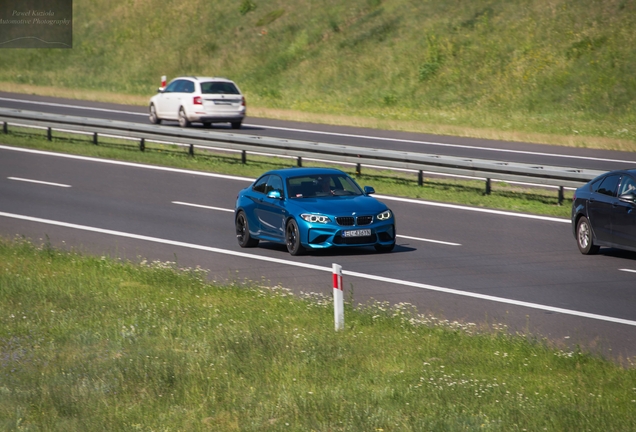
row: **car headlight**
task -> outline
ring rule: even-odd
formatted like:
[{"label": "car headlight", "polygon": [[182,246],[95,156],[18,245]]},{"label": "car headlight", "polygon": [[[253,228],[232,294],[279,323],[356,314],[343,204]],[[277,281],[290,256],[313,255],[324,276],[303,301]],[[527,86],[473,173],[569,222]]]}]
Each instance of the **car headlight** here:
[{"label": "car headlight", "polygon": [[377,220],[382,221],[390,219],[392,216],[392,212],[389,210],[387,210],[381,213],[376,216]]},{"label": "car headlight", "polygon": [[328,216],[317,214],[302,214],[300,215],[302,219],[308,222],[325,224],[331,222],[331,220]]}]

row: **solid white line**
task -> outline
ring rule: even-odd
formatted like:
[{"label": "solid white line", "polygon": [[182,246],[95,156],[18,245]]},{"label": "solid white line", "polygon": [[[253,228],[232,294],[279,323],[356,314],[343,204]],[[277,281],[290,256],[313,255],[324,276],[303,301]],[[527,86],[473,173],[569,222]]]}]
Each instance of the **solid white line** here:
[{"label": "solid white line", "polygon": [[[250,178],[226,175],[197,171],[134,163],[66,154],[16,147],[0,145],[0,150],[8,150],[36,154],[87,161],[154,170],[218,178],[249,182],[253,182],[256,179]],[[479,212],[507,216],[542,220],[554,222],[566,223],[570,223],[570,219],[565,219],[509,212],[482,208],[468,207],[459,205],[442,203],[380,195],[376,195],[378,198],[416,204]]]},{"label": "solid white line", "polygon": [[[503,149],[436,142],[391,138],[387,138],[365,135],[350,134],[318,131],[302,129],[279,127],[249,124],[244,124],[245,126],[254,127],[258,127],[266,129],[287,131],[313,134],[366,139],[370,140],[387,141],[444,147],[488,151],[517,154],[533,155],[558,158],[585,160],[599,161],[630,164],[635,164],[636,160],[622,160],[559,154],[550,153]],[[0,100],[15,102],[49,106],[72,108],[106,112],[119,113],[142,116],[147,116],[147,113],[132,112],[73,105],[69,105],[47,102],[32,101],[8,98],[0,98]]]},{"label": "solid white line", "polygon": [[628,269],[619,269],[619,271],[634,273],[636,273],[636,270]]},{"label": "solid white line", "polygon": [[113,160],[81,156],[69,154],[51,152],[32,149],[0,145],[0,150],[7,150],[64,158],[101,163],[145,169],[162,171],[209,177],[220,178],[250,182],[255,181],[253,179],[242,177],[205,172],[158,166],[149,165]]},{"label": "solid white line", "polygon": [[448,208],[454,209],[458,209],[477,212],[493,214],[509,216],[532,219],[563,223],[571,223],[570,219],[566,219],[544,216],[509,212],[475,207],[467,207],[459,205],[450,204],[411,199],[380,195],[375,196],[380,199],[392,200],[414,204]]},{"label": "solid white line", "polygon": [[126,114],[135,115],[139,115],[148,116],[148,114],[146,113],[133,112],[101,108],[83,106],[46,102],[26,100],[9,98],[4,98],[0,97],[0,100],[5,101],[23,103],[38,105],[57,107],[62,107],[66,108],[87,110],[105,112]]},{"label": "solid white line", "polygon": [[453,246],[461,246],[461,244],[457,243],[448,242],[435,240],[420,238],[402,235],[397,235],[396,237],[402,238],[419,241],[440,244],[448,245]]},{"label": "solid white line", "polygon": [[219,211],[230,212],[234,213],[234,209],[230,209],[215,207],[202,205],[189,203],[182,202],[176,201],[171,202],[174,204],[193,207],[207,209]]},{"label": "solid white line", "polygon": [[[192,249],[257,260],[327,272],[332,272],[332,267],[319,266],[306,263],[261,256],[229,250],[200,245],[117,231],[27,216],[0,212],[0,217],[16,219],[92,232],[121,237]],[[343,274],[364,279],[383,282],[450,294],[541,310],[615,323],[636,326],[636,321],[572,310],[510,299],[424,284],[351,271],[343,270]]]},{"label": "solid white line", "polygon": [[56,183],[41,181],[36,180],[28,179],[13,177],[6,177],[10,180],[25,182],[33,183],[52,186],[68,188],[72,187],[69,185]]}]

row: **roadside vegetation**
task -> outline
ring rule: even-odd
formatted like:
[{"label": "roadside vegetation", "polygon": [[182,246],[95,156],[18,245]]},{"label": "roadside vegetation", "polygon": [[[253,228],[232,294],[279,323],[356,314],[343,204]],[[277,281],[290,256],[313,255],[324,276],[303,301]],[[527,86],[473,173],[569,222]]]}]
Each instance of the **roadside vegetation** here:
[{"label": "roadside vegetation", "polygon": [[167,2],[160,0],[117,2],[102,0],[75,0],[74,4],[73,49],[3,49],[0,65],[0,89],[92,99],[145,104],[160,84],[160,76],[195,75],[226,76],[236,81],[247,96],[249,115],[362,125],[383,128],[588,147],[634,150],[636,141],[636,82],[633,78],[636,62],[636,0],[535,0],[527,1],[489,0],[457,1],[365,0],[302,0],[296,1],[232,0]]},{"label": "roadside vegetation", "polygon": [[307,293],[298,297],[283,288],[263,288],[252,282],[217,287],[202,269],[180,268],[175,262],[130,262],[57,250],[44,241],[40,246],[19,238],[0,241],[0,430],[90,431],[101,430],[329,431],[478,431],[570,431],[574,430],[615,431],[636,430],[636,368],[626,368],[583,352],[555,349],[546,341],[508,333],[503,324],[482,328],[474,324],[442,321],[418,314],[409,304],[371,303],[354,307],[350,298],[345,305],[345,329],[335,333],[331,297]]},{"label": "roadside vegetation", "polygon": [[[140,151],[137,142],[111,138],[99,137],[99,145],[93,145],[91,136],[55,132],[52,141],[46,140],[46,132],[12,126],[7,134],[0,134],[0,143],[23,147],[164,166],[234,175],[250,178],[256,178],[268,169],[296,166],[296,159],[251,155],[247,156],[246,164],[242,163],[240,153],[215,153],[197,149],[194,156],[190,156],[187,147],[146,143],[144,152]],[[417,173],[412,173],[380,170],[363,167],[359,175],[354,165],[332,165],[354,176],[359,184],[373,186],[378,194],[413,198],[542,215],[569,218],[573,191],[565,190],[563,203],[559,206],[558,189],[522,186],[501,182],[492,182],[490,195],[485,195],[485,181],[471,180],[456,180],[446,177],[425,177],[422,186],[418,185]],[[330,166],[329,163],[308,161],[304,158],[302,166]]]}]

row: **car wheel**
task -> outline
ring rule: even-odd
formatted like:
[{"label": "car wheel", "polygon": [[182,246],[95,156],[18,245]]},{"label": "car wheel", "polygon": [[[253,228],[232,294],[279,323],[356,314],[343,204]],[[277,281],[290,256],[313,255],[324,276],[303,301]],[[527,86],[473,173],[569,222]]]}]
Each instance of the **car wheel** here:
[{"label": "car wheel", "polygon": [[192,124],[191,123],[187,118],[184,110],[182,106],[179,111],[178,120],[180,127],[184,128],[188,127]]},{"label": "car wheel", "polygon": [[157,116],[156,109],[154,105],[155,104],[151,104],[149,108],[150,113],[149,115],[149,119],[152,124],[159,124],[161,123],[161,119]]},{"label": "car wheel", "polygon": [[291,219],[287,224],[286,229],[286,233],[285,237],[286,241],[286,245],[289,253],[293,256],[301,255],[304,251],[304,247],[301,245],[298,225],[295,220]]},{"label": "car wheel", "polygon": [[259,244],[259,239],[255,239],[250,236],[249,227],[246,215],[243,211],[238,213],[235,221],[236,233],[238,242],[240,247],[244,248],[255,247]]},{"label": "car wheel", "polygon": [[578,222],[576,232],[577,245],[581,253],[587,255],[595,254],[599,251],[600,247],[598,245],[594,245],[593,240],[593,235],[591,227],[589,220],[585,217],[581,217]]},{"label": "car wheel", "polygon": [[203,125],[205,128],[210,128],[212,125],[212,123],[210,122],[204,122]]},{"label": "car wheel", "polygon": [[242,124],[242,122],[232,122],[231,125],[232,129],[240,129]]},{"label": "car wheel", "polygon": [[378,244],[374,245],[376,251],[380,253],[385,253],[390,252],[394,249],[395,245],[395,243],[390,244],[392,245],[380,245]]}]

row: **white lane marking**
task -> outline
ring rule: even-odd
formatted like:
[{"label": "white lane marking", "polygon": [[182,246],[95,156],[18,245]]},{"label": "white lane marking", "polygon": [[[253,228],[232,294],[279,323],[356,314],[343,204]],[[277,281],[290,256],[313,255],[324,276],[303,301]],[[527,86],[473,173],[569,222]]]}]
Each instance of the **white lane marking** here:
[{"label": "white lane marking", "polygon": [[[173,204],[205,209],[220,211],[229,212],[234,212],[234,209],[229,209],[217,207],[203,205],[176,201],[172,201]],[[449,242],[421,238],[402,235],[397,235],[397,237],[402,238],[419,241],[426,242],[455,246],[461,246],[461,244]]]},{"label": "white lane marking", "polygon": [[411,199],[380,195],[375,196],[380,199],[393,200],[407,203],[447,208],[486,213],[509,216],[541,220],[553,222],[567,223],[571,223],[570,219],[559,218],[553,217],[518,213],[474,207],[468,207],[459,205],[442,203]]},{"label": "white lane marking", "polygon": [[193,207],[206,209],[220,211],[228,212],[232,212],[233,214],[234,210],[233,209],[229,209],[217,207],[208,206],[196,204],[182,202],[176,201],[172,201],[173,205],[174,204]]},{"label": "white lane marking", "polygon": [[[118,231],[39,218],[9,213],[0,212],[0,217],[15,219],[80,230],[150,242],[204,251],[245,258],[327,272],[332,272],[332,267],[319,266],[307,263],[262,256],[212,247]],[[464,291],[431,285],[358,272],[343,270],[343,274],[364,279],[417,288],[432,291],[501,303],[557,313],[621,324],[636,326],[636,321],[584,312],[493,296]]]},{"label": "white lane marking", "polygon": [[88,157],[69,154],[58,153],[38,150],[0,145],[0,150],[7,150],[50,156],[86,161],[94,162],[138,168],[185,174],[227,179],[232,180],[236,180],[248,182],[253,182],[254,179],[236,176],[227,175],[205,172],[158,166],[147,165],[135,163],[113,160]]},{"label": "white lane marking", "polygon": [[402,235],[397,234],[396,237],[413,240],[418,241],[427,242],[446,245],[455,246],[461,246],[461,244],[436,240],[421,238],[414,237]]},{"label": "white lane marking", "polygon": [[5,101],[47,106],[58,107],[62,107],[74,109],[90,110],[95,111],[105,112],[126,114],[135,115],[139,115],[148,116],[148,114],[146,113],[133,112],[101,108],[83,106],[64,104],[48,102],[35,101],[0,97],[0,100]]},{"label": "white lane marking", "polygon": [[[521,154],[559,158],[598,161],[629,164],[635,164],[636,160],[622,160],[559,154],[505,149],[436,142],[380,137],[364,135],[350,134],[330,132],[324,132],[311,130],[260,125],[248,124],[243,125],[253,127],[258,127],[266,129],[296,132],[312,134],[364,139],[382,141],[389,141],[414,144],[453,148],[488,151],[504,153]],[[0,100],[15,102],[49,106],[60,107],[126,114],[142,116],[147,116],[147,113],[132,112],[101,108],[62,104],[48,102],[32,101],[0,97]]]},{"label": "white lane marking", "polygon": [[9,180],[25,182],[33,183],[52,186],[68,188],[72,187],[70,185],[55,183],[29,179],[14,177],[7,177]]},{"label": "white lane marking", "polygon": [[617,269],[620,271],[634,273],[636,273],[636,270],[630,269]]},{"label": "white lane marking", "polygon": [[[8,146],[0,145],[0,150],[6,150],[36,154],[87,161],[146,169],[210,177],[249,182],[253,182],[256,179],[250,178],[226,175],[166,167],[103,159],[37,150]],[[509,212],[482,208],[468,207],[459,205],[434,202],[381,195],[376,195],[378,198],[416,204],[479,212],[515,217],[526,218],[565,223],[570,223],[570,219],[565,219],[550,217]]]}]

